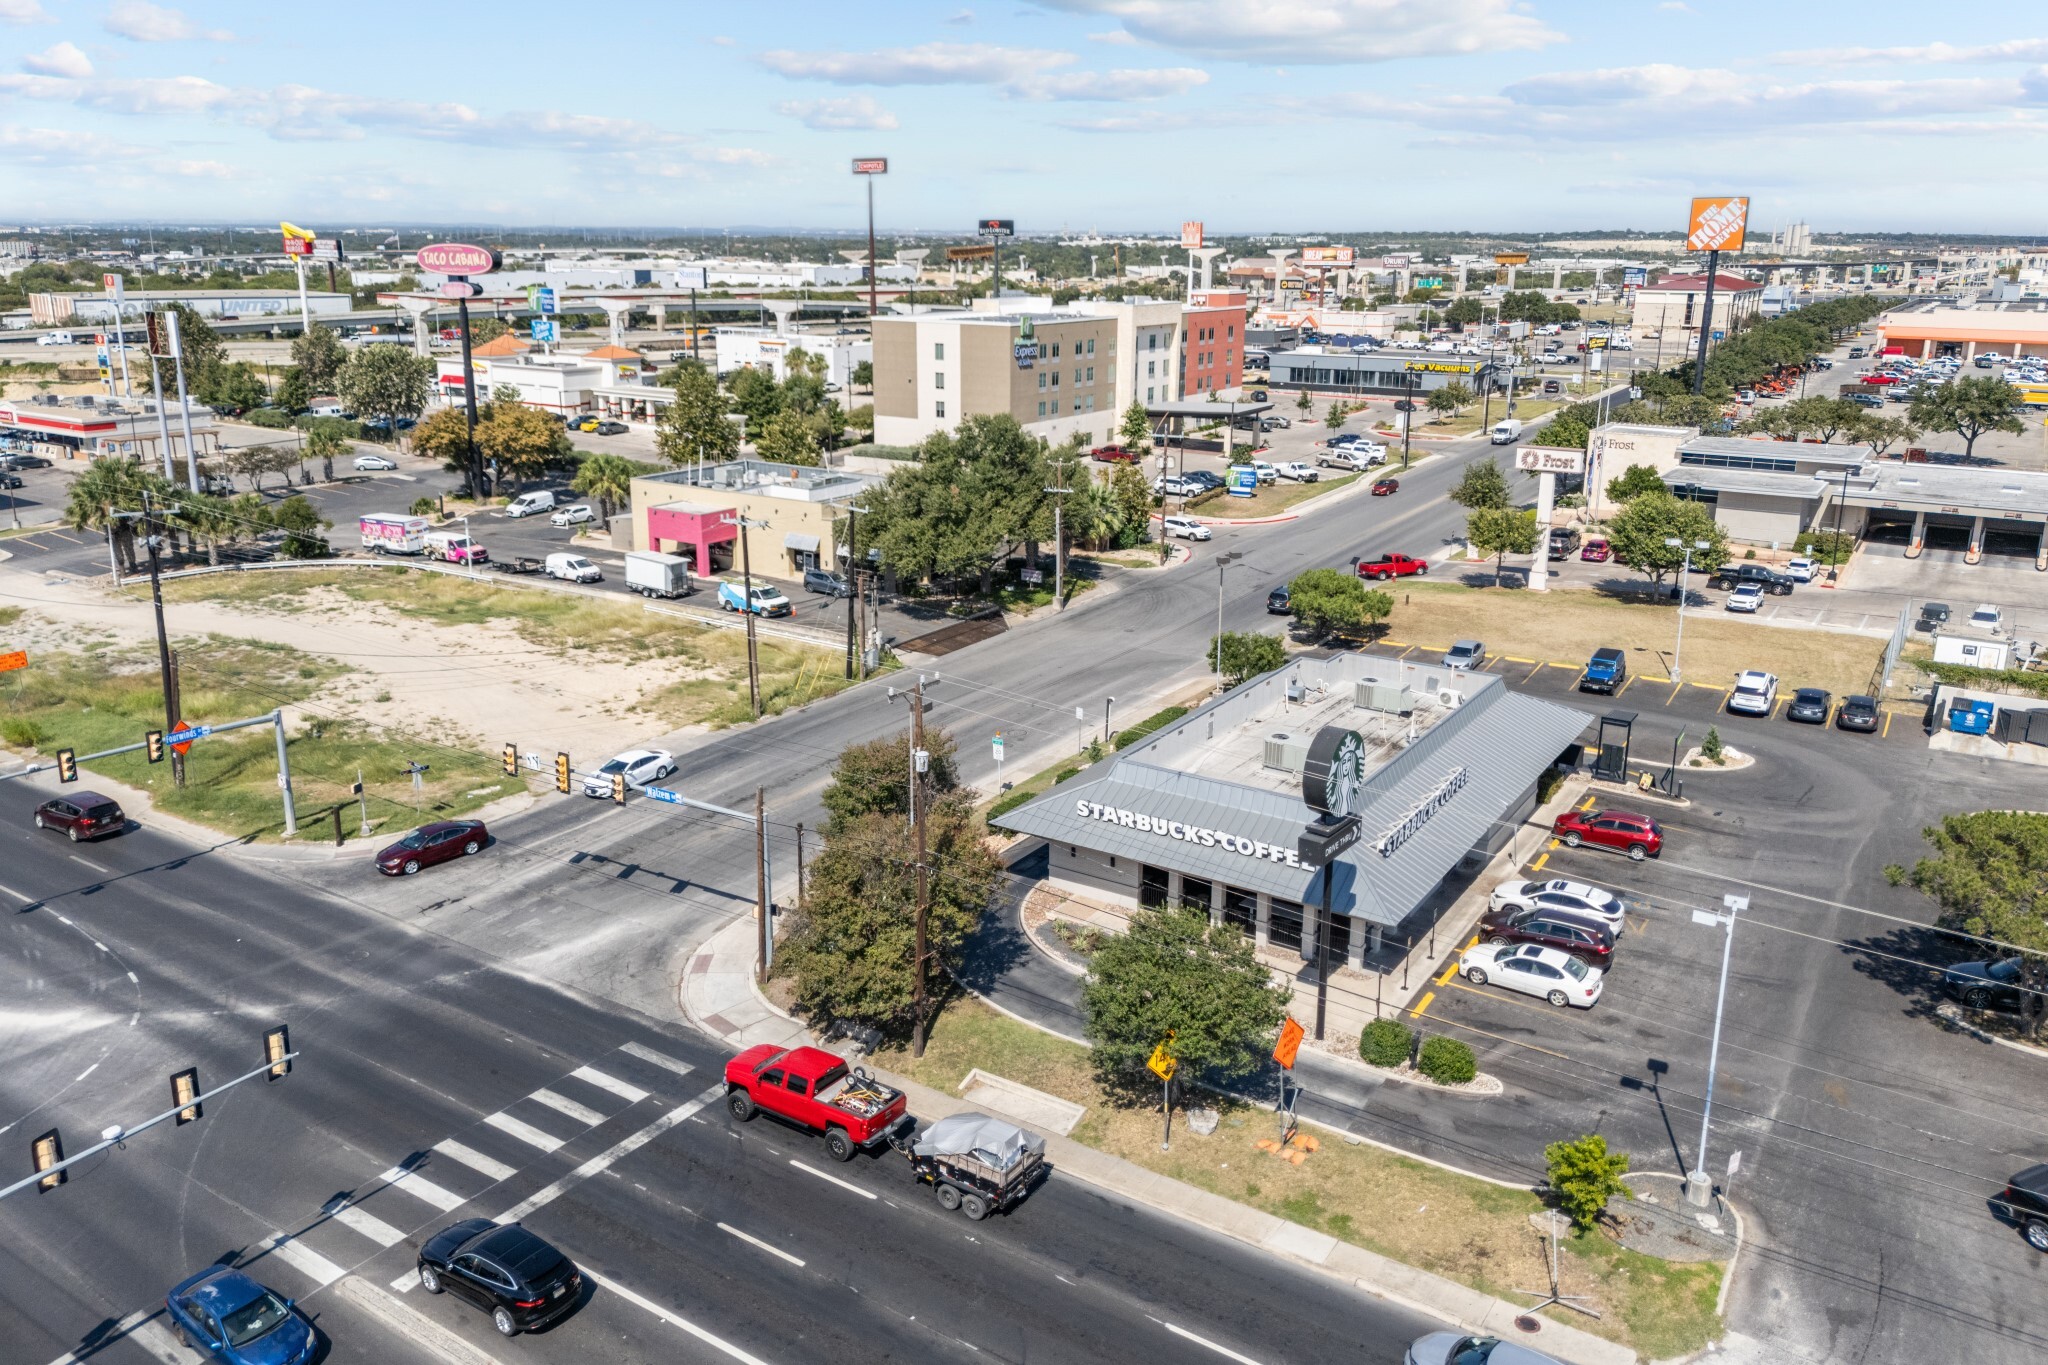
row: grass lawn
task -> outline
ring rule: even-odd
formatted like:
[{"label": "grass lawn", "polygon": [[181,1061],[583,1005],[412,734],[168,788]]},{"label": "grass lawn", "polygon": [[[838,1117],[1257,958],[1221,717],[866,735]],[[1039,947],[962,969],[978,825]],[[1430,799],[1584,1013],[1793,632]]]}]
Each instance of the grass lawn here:
[{"label": "grass lawn", "polygon": [[[316,716],[292,735],[288,750],[301,829],[342,803],[344,835],[353,838],[361,824],[349,787],[361,775],[373,831],[408,828],[424,819],[447,818],[524,788],[519,779],[506,779],[495,760],[422,737],[399,737]],[[0,739],[48,757],[63,747],[82,754],[142,740],[146,730],[163,728],[160,677],[152,648],[34,655],[28,668],[0,676]],[[196,741],[187,757],[187,787],[174,787],[169,760],[152,766],[141,751],[87,764],[81,782],[89,787],[94,773],[147,791],[158,808],[232,835],[278,839],[282,820],[273,731],[265,726]],[[349,669],[284,646],[216,637],[180,649],[183,713],[197,723],[250,718],[304,699]],[[414,759],[431,765],[422,792],[414,794],[405,768]]]},{"label": "grass lawn", "polygon": [[[1361,477],[1356,473],[1334,474],[1326,469],[1317,483],[1302,483],[1282,480],[1262,487],[1250,498],[1233,497],[1226,493],[1190,509],[1187,514],[1198,518],[1253,519],[1277,515],[1303,502],[1345,486]],[[1168,500],[1164,507],[1169,513],[1179,514],[1177,500]]]},{"label": "grass lawn", "polygon": [[[1543,1207],[1535,1195],[1464,1177],[1366,1145],[1352,1146],[1331,1135],[1299,1168],[1277,1159],[1254,1144],[1275,1134],[1271,1113],[1243,1105],[1226,1106],[1215,1134],[1201,1138],[1176,1117],[1171,1152],[1161,1152],[1158,1111],[1112,1107],[1093,1080],[1088,1051],[1010,1019],[971,999],[955,999],[934,1023],[923,1059],[913,1061],[906,1050],[878,1052],[877,1064],[951,1094],[974,1066],[1087,1106],[1072,1138],[1160,1173],[1517,1303],[1514,1288],[1546,1283],[1542,1240],[1528,1218]],[[1651,1360],[1699,1349],[1718,1332],[1714,1309],[1723,1268],[1718,1264],[1678,1265],[1631,1253],[1597,1233],[1566,1240],[1561,1271],[1565,1292],[1589,1295],[1606,1316],[1597,1322],[1554,1309],[1557,1320],[1624,1342]]]},{"label": "grass lawn", "polygon": [[[1616,599],[1583,588],[1552,590],[1539,601],[1524,591],[1409,579],[1385,585],[1395,598],[1395,610],[1383,633],[1386,641],[1440,650],[1459,638],[1480,638],[1492,654],[1581,666],[1597,646],[1626,648],[1632,675],[1668,678],[1678,620],[1672,603]],[[1821,686],[1839,694],[1863,691],[1880,657],[1883,641],[1825,632],[1774,628],[1740,620],[1688,615],[1685,625],[1683,670],[1686,681],[1728,686],[1737,672],[1753,668],[1777,673],[1785,685]]]},{"label": "grass lawn", "polygon": [[[1476,404],[1447,419],[1439,420],[1433,416],[1417,423],[1415,430],[1417,435],[1469,435],[1492,423],[1496,423],[1506,418],[1505,399],[1492,403],[1490,412],[1485,406]],[[1518,395],[1514,417],[1526,423],[1551,412],[1575,399],[1535,399]]]}]

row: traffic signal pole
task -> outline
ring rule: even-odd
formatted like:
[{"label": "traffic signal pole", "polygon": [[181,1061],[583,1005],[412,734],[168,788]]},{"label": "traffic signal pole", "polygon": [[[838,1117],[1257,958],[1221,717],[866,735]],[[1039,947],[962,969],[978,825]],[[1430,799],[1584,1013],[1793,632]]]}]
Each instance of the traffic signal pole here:
[{"label": "traffic signal pole", "polygon": [[[147,552],[167,731],[176,731],[180,722],[180,712],[165,624],[160,576],[160,538],[149,494],[144,492],[144,541]],[[172,770],[175,787],[183,789],[186,780],[184,756],[174,751],[172,755]]]}]

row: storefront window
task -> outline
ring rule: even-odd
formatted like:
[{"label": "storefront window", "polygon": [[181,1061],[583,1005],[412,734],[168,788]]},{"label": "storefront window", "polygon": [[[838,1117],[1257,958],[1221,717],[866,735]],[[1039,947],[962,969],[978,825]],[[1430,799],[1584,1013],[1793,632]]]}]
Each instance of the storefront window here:
[{"label": "storefront window", "polygon": [[1182,879],[1180,901],[1182,905],[1198,909],[1206,916],[1210,910],[1213,892],[1211,883],[1204,880],[1188,877],[1184,875]]},{"label": "storefront window", "polygon": [[1256,933],[1256,893],[1233,887],[1225,887],[1224,921],[1239,928],[1249,936]]},{"label": "storefront window", "polygon": [[1302,906],[1298,903],[1276,899],[1271,900],[1268,933],[1269,942],[1274,947],[1298,951],[1302,944],[1303,921]]},{"label": "storefront window", "polygon": [[1329,959],[1333,964],[1340,964],[1348,958],[1352,927],[1351,918],[1347,915],[1332,913],[1330,918]]},{"label": "storefront window", "polygon": [[1168,889],[1169,875],[1166,869],[1143,865],[1141,872],[1138,902],[1143,909],[1158,909],[1168,904]]}]

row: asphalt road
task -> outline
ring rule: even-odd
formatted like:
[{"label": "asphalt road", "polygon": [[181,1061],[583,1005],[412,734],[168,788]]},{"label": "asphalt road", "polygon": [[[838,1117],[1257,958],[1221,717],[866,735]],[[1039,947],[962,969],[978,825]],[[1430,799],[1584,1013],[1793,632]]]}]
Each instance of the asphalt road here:
[{"label": "asphalt road", "polygon": [[[0,788],[0,899],[6,906],[7,1071],[0,1075],[0,1130],[15,1144],[54,1125],[75,1153],[109,1122],[135,1123],[168,1103],[166,1076],[190,1064],[212,1085],[257,1064],[261,1031],[283,1021],[301,1058],[282,1084],[251,1083],[209,1102],[196,1125],[155,1129],[80,1167],[65,1187],[0,1203],[0,1355],[10,1362],[182,1360],[150,1313],[169,1284],[212,1261],[232,1261],[301,1303],[330,1341],[333,1362],[435,1360],[418,1345],[423,1317],[497,1358],[565,1362],[757,1359],[1095,1361],[1189,1356],[1189,1336],[1248,1360],[1393,1359],[1429,1322],[1239,1245],[1101,1196],[1056,1174],[1013,1214],[979,1226],[940,1211],[894,1156],[834,1166],[812,1139],[762,1120],[737,1126],[719,1104],[722,1052],[689,1031],[530,976],[362,901],[316,894],[144,828],[82,848],[29,827],[30,787]],[[460,1217],[518,1215],[597,1275],[587,1302],[557,1326],[512,1345],[498,1340],[480,1313],[410,1287],[413,1252],[426,1234]]]}]

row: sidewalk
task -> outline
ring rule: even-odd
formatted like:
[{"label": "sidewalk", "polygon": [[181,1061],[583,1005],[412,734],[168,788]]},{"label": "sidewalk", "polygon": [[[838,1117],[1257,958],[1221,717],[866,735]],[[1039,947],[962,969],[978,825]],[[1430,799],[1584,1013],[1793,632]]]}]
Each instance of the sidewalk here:
[{"label": "sidewalk", "polygon": [[[1059,1136],[1047,1134],[1045,1150],[1056,1172],[1082,1180],[1109,1194],[1201,1226],[1348,1281],[1365,1292],[1443,1319],[1465,1331],[1519,1340],[1527,1338],[1513,1325],[1524,1309],[1288,1221],[1217,1196]],[[700,947],[685,970],[680,992],[683,1011],[693,1024],[738,1048],[764,1042],[793,1047],[813,1041],[802,1024],[776,1011],[753,987],[752,970],[758,936],[754,919],[743,916],[720,930]],[[1569,1365],[1631,1365],[1637,1358],[1634,1351],[1546,1318],[1536,1345]],[[971,1109],[967,1102],[900,1077],[877,1073],[906,1092],[913,1112],[928,1121]]]}]

